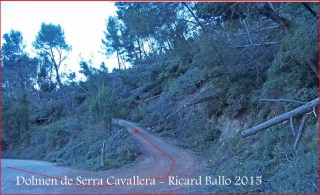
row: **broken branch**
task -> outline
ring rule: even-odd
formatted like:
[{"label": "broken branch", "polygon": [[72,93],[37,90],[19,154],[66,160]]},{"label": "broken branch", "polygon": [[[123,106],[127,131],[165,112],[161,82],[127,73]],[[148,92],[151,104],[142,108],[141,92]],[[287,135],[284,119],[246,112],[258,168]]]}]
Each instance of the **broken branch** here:
[{"label": "broken branch", "polygon": [[308,118],[308,116],[306,113],[305,116],[304,114],[300,125],[299,128],[298,134],[295,141],[294,145],[294,149],[297,150],[297,147],[301,138],[303,129],[304,129],[305,124]]},{"label": "broken branch", "polygon": [[290,127],[293,134],[295,137],[295,129],[293,121],[293,117],[291,117],[290,120]]}]

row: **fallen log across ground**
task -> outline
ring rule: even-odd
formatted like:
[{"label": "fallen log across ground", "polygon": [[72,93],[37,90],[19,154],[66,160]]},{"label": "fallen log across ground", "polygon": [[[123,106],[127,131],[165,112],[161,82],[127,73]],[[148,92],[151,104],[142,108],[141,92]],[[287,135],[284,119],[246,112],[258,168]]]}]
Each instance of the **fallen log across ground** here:
[{"label": "fallen log across ground", "polygon": [[241,132],[241,136],[244,137],[257,133],[270,127],[277,124],[290,119],[300,114],[303,114],[311,111],[315,109],[314,108],[318,106],[319,100],[319,98],[317,98],[301,106],[283,114],[273,118],[269,120],[251,128],[245,130]]}]

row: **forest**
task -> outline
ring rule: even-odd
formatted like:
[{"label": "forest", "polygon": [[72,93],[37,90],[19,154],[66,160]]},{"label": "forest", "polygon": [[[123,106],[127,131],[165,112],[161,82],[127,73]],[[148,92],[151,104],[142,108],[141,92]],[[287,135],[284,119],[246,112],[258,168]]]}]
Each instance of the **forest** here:
[{"label": "forest", "polygon": [[[66,42],[63,26],[57,24],[43,23],[32,45],[38,56],[33,57],[26,51],[23,36],[19,29],[13,29],[4,36],[1,50],[2,86],[2,158],[9,158],[45,160],[74,168],[95,171],[132,165],[140,154],[138,146],[124,128],[114,123],[112,119],[123,119],[135,122],[156,134],[172,141],[176,146],[193,151],[205,161],[206,165],[198,174],[232,175],[262,175],[264,182],[261,186],[219,187],[206,186],[202,188],[193,189],[193,193],[318,193],[318,123],[317,110],[308,115],[299,145],[294,147],[295,138],[288,121],[273,126],[262,132],[243,138],[239,135],[242,131],[296,108],[318,97],[318,3],[257,3],[213,3],[187,2],[140,3],[116,2],[117,15],[107,18],[102,42],[106,56],[117,56],[117,68],[109,71],[108,64],[95,65],[89,60],[79,60],[80,72],[65,74],[61,68],[73,46]],[[100,159],[101,147],[104,142],[108,152],[102,164]],[[304,116],[298,115],[292,122],[297,128]],[[266,99],[293,101],[263,101]],[[83,75],[82,80],[76,75]]]}]

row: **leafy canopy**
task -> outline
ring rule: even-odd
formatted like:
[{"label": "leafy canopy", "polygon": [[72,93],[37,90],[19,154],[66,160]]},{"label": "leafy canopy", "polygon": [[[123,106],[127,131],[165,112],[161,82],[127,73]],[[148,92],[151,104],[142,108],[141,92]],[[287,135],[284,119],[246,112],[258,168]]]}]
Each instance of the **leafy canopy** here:
[{"label": "leafy canopy", "polygon": [[39,32],[33,45],[35,48],[36,49],[45,49],[45,50],[54,48],[55,47],[61,48],[62,49],[69,50],[72,48],[66,43],[65,38],[64,32],[62,29],[60,25],[55,25],[50,23],[48,24],[42,23],[41,26],[41,28]]}]

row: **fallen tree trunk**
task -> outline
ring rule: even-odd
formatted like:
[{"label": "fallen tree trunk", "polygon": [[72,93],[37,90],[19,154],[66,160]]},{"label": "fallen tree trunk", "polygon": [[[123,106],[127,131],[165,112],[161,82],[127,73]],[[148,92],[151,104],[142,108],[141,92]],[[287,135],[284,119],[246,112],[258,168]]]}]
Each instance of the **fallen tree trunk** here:
[{"label": "fallen tree trunk", "polygon": [[246,45],[240,46],[235,46],[235,48],[244,48],[253,47],[262,46],[266,46],[275,45],[279,43],[273,41],[272,42],[268,42],[255,44]]},{"label": "fallen tree trunk", "polygon": [[306,102],[297,101],[288,99],[259,99],[259,101],[263,101],[276,102],[288,102],[302,104],[306,104]]},{"label": "fallen tree trunk", "polygon": [[167,94],[168,93],[162,93],[151,97],[144,100],[142,101],[145,102],[149,101],[157,97]]},{"label": "fallen tree trunk", "polygon": [[282,122],[288,120],[293,117],[300,114],[306,113],[313,110],[313,108],[318,106],[319,100],[319,98],[317,98],[305,104],[295,109],[278,116],[267,121],[256,126],[245,130],[241,132],[241,136],[244,137],[257,133],[270,127],[277,124]]}]

